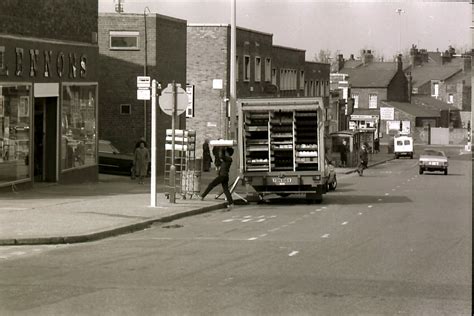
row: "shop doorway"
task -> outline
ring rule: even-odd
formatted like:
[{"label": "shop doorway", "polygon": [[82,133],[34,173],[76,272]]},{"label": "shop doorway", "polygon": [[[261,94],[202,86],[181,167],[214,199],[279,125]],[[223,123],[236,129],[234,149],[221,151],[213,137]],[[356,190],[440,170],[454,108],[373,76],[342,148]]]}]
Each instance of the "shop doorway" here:
[{"label": "shop doorway", "polygon": [[57,182],[57,163],[58,159],[57,146],[58,102],[57,97],[44,97],[40,98],[35,98],[34,107],[34,157],[33,161],[34,175],[34,182]]}]

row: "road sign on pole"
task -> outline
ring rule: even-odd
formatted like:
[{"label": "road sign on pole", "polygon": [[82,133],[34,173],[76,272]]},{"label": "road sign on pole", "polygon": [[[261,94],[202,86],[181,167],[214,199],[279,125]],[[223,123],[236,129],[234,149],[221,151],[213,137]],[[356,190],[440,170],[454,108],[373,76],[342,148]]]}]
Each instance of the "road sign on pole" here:
[{"label": "road sign on pole", "polygon": [[179,115],[186,111],[188,104],[188,96],[185,90],[180,87],[176,86],[176,96],[173,91],[173,84],[168,84],[168,86],[163,90],[159,99],[159,105],[163,112],[168,115],[173,115],[173,111],[175,102],[175,96],[176,98],[176,115]]}]

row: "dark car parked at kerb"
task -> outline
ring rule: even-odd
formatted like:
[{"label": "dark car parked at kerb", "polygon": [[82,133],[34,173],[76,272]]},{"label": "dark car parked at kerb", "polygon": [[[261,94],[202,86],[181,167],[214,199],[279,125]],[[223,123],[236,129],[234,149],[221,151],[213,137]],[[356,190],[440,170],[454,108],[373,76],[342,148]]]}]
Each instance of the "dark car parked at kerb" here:
[{"label": "dark car parked at kerb", "polygon": [[99,140],[99,148],[98,152],[99,160],[99,173],[115,174],[131,176],[132,175],[133,159],[134,158],[132,153],[121,153],[110,141],[106,140]]}]

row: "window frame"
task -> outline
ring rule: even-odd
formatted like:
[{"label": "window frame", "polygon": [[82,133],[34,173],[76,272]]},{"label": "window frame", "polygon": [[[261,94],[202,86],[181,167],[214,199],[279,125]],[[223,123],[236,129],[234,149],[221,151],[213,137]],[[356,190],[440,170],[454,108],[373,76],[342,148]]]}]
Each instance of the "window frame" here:
[{"label": "window frame", "polygon": [[272,76],[271,58],[270,57],[266,57],[265,59],[264,72],[264,81],[267,82],[271,82]]},{"label": "window frame", "polygon": [[261,57],[259,56],[255,56],[254,62],[255,61],[254,67],[255,71],[254,76],[254,81],[256,82],[260,82],[261,80],[262,67]]},{"label": "window frame", "polygon": [[243,81],[245,82],[249,82],[250,80],[250,55],[244,55],[244,59],[243,70],[244,70],[243,75]]},{"label": "window frame", "polygon": [[[111,50],[126,51],[135,51],[140,50],[140,32],[138,31],[109,31],[109,49]],[[136,44],[135,46],[125,47],[113,46],[112,43],[112,39],[113,37],[134,38],[136,38]]]},{"label": "window frame", "polygon": [[[369,93],[369,98],[368,102],[369,100],[368,107],[370,109],[377,109],[378,107],[378,94],[376,93]],[[373,102],[372,98],[375,97],[375,107],[373,106]]]},{"label": "window frame", "polygon": [[[120,104],[120,114],[123,115],[131,115],[131,108],[132,110],[131,104]],[[123,110],[124,107],[128,107],[129,110],[128,113],[125,113]]]},{"label": "window frame", "polygon": [[358,93],[354,93],[353,92],[352,97],[354,100],[354,109],[357,108],[359,108],[359,95]]}]

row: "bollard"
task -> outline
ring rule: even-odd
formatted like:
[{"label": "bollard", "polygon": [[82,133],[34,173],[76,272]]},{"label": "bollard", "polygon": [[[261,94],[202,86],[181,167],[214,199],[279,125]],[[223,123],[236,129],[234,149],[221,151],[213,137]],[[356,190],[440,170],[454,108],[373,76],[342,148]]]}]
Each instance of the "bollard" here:
[{"label": "bollard", "polygon": [[176,168],[174,164],[173,163],[170,167],[170,174],[169,179],[170,193],[169,197],[170,203],[175,203],[176,199],[176,189],[175,182],[176,172]]}]

